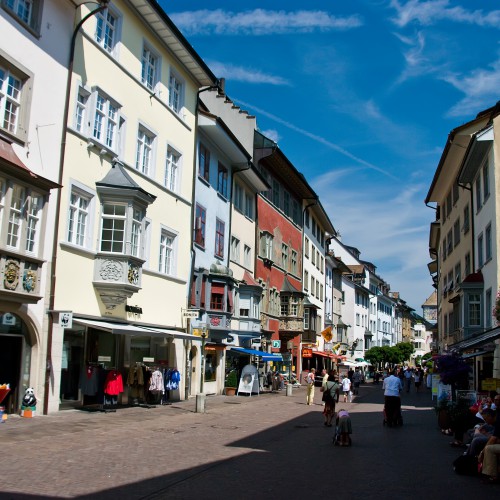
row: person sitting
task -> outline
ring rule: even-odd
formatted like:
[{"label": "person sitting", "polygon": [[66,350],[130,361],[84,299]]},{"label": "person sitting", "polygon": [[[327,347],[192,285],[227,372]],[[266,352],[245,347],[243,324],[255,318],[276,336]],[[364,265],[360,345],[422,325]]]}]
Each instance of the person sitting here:
[{"label": "person sitting", "polygon": [[489,439],[492,435],[494,430],[494,426],[496,419],[496,412],[490,408],[483,410],[482,414],[485,424],[477,424],[473,430],[472,438],[467,450],[466,454],[477,457],[484,448]]},{"label": "person sitting", "polygon": [[[482,473],[485,477],[486,482],[491,483],[499,483],[498,459],[500,454],[500,419],[496,418],[493,434],[488,440],[484,448],[479,455],[478,460],[482,465]],[[497,407],[500,403],[500,395],[496,395],[494,403]]]}]

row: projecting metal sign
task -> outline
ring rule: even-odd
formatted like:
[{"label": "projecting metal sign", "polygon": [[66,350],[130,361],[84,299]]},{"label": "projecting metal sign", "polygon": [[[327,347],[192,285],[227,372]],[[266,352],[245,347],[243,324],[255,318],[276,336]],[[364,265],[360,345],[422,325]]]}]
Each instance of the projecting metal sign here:
[{"label": "projecting metal sign", "polygon": [[182,313],[183,318],[196,319],[198,318],[199,314],[199,310],[197,309],[190,309],[188,310],[183,310]]},{"label": "projecting metal sign", "polygon": [[281,340],[272,340],[272,348],[281,348]]}]

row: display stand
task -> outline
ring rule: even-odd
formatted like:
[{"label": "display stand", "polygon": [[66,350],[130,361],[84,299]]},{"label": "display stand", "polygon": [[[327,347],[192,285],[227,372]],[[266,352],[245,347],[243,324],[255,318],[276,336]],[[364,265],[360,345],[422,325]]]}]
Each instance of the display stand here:
[{"label": "display stand", "polygon": [[5,422],[7,419],[7,415],[5,412],[5,408],[1,406],[2,403],[10,391],[10,389],[6,389],[2,388],[1,390],[0,388],[0,423]]}]

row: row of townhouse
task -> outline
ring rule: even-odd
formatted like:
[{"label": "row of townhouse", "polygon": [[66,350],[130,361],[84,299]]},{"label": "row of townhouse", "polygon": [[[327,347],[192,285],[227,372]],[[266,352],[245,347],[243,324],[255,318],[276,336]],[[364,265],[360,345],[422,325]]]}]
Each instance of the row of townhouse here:
[{"label": "row of townhouse", "polygon": [[[360,260],[359,250],[343,245],[315,192],[274,141],[259,132],[255,117],[238,107],[225,93],[223,80],[216,77],[154,0],[118,0],[93,4],[54,0],[1,0],[0,17],[0,249],[2,276],[0,291],[0,383],[8,382],[12,389],[4,403],[11,412],[18,410],[25,387],[33,386],[44,414],[75,406],[101,407],[106,402],[117,403],[103,394],[109,380],[123,379],[118,401],[123,404],[149,404],[167,399],[183,399],[201,393],[222,394],[227,370],[254,363],[263,371],[273,366],[299,375],[312,367],[331,367],[336,353],[358,360],[371,345],[391,345],[413,335],[403,324],[411,310],[378,275],[373,264]],[[149,394],[147,379],[156,370],[164,375],[165,396]],[[170,377],[180,372],[180,383]]]},{"label": "row of townhouse", "polygon": [[452,130],[449,135],[425,201],[434,204],[436,219],[430,224],[429,241],[430,262],[428,266],[437,294],[437,330],[434,341],[438,352],[460,355],[471,363],[473,370],[471,385],[480,391],[486,378],[500,378],[500,336],[498,306],[499,274],[498,257],[498,223],[500,212],[498,205],[499,179],[499,142],[496,137],[499,133],[500,119],[500,104],[496,105],[479,113],[476,118]]}]

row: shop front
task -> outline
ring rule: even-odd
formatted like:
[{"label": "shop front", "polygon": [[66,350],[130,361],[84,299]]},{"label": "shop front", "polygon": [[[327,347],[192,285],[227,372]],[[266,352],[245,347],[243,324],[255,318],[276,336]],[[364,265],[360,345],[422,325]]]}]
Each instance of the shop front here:
[{"label": "shop front", "polygon": [[72,407],[83,407],[90,410],[108,409],[120,406],[162,404],[184,398],[183,386],[186,363],[186,342],[199,342],[198,338],[178,331],[133,324],[108,322],[99,320],[74,317],[72,326],[64,330],[61,362],[60,409]]}]

